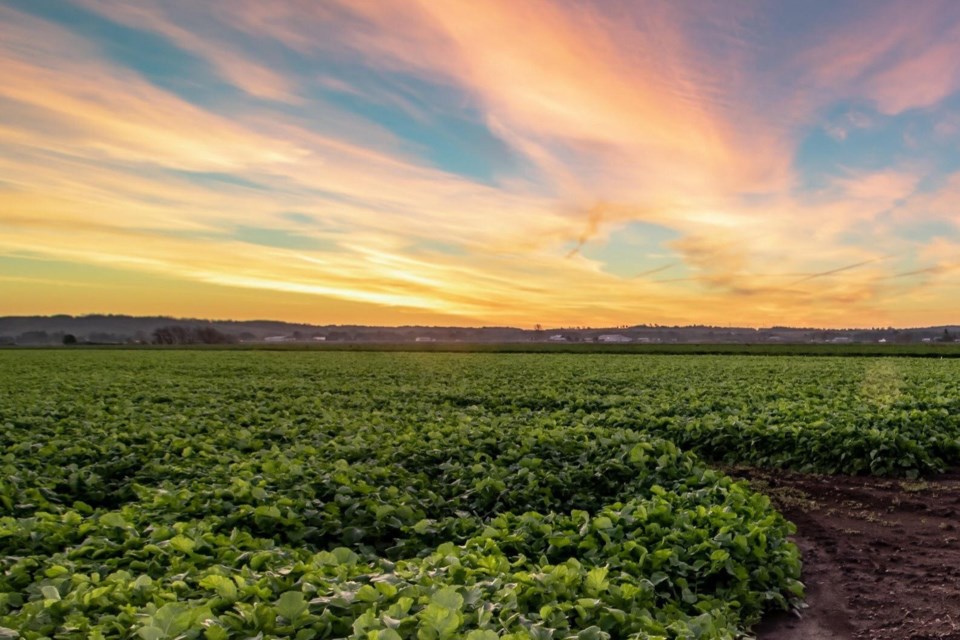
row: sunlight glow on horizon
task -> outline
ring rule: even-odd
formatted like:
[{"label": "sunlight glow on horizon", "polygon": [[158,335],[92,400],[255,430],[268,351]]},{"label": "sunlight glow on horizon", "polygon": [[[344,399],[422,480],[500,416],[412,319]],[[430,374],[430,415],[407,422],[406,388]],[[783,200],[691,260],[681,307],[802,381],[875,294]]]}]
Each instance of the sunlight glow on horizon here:
[{"label": "sunlight glow on horizon", "polygon": [[369,324],[608,326],[643,323],[837,327],[938,325],[960,323],[960,6],[947,0],[784,4],[706,2],[693,7],[672,2],[453,0],[333,0],[324,3],[160,0],[9,0],[0,11],[0,315],[114,313]]}]

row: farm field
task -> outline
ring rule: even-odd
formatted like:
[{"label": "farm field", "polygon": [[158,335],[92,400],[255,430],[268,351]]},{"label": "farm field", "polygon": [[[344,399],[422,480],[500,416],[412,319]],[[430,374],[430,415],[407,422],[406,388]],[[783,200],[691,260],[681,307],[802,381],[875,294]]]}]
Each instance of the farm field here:
[{"label": "farm field", "polygon": [[820,473],[872,474],[906,482],[951,469],[960,459],[960,359],[643,355],[217,351],[29,351],[0,352],[0,626],[9,637],[116,638],[363,638],[373,640],[467,638],[739,638],[767,612],[794,606],[803,595],[799,550],[787,537],[795,530],[764,495],[719,471],[735,465]]},{"label": "farm field", "polygon": [[[711,343],[707,344],[687,343],[611,343],[577,342],[554,343],[550,342],[492,342],[486,343],[464,342],[332,342],[205,344],[169,346],[163,345],[80,345],[72,348],[104,350],[184,349],[188,350],[275,351],[457,353],[629,354],[650,355],[742,355],[852,357],[960,358],[960,342],[894,344],[862,343],[844,344],[809,343]],[[49,347],[17,346],[6,349],[48,349]]]}]

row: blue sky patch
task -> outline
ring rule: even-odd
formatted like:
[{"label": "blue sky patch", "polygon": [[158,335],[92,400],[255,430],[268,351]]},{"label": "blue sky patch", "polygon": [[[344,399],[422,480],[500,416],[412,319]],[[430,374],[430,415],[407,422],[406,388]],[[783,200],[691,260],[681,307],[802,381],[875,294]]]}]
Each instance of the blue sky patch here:
[{"label": "blue sky patch", "polygon": [[639,222],[632,222],[612,231],[606,241],[588,241],[581,249],[582,254],[589,259],[602,262],[604,271],[623,278],[632,278],[647,274],[657,269],[664,269],[660,273],[676,276],[681,270],[678,265],[673,266],[679,259],[667,245],[671,241],[680,238],[680,233],[661,225]]},{"label": "blue sky patch", "polygon": [[235,229],[230,236],[234,239],[246,243],[285,249],[316,251],[331,251],[337,248],[336,242],[330,240],[301,235],[293,232],[280,229],[240,226]]}]

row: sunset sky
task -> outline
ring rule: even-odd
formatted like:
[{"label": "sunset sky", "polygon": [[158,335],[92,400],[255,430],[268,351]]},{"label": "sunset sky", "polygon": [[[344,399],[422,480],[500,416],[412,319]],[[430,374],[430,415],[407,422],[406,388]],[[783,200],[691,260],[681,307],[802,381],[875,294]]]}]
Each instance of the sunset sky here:
[{"label": "sunset sky", "polygon": [[898,326],[960,323],[960,2],[791,2],[745,1],[333,0],[3,0],[0,4],[0,314],[121,313],[336,323],[548,326],[699,323],[727,325]]}]

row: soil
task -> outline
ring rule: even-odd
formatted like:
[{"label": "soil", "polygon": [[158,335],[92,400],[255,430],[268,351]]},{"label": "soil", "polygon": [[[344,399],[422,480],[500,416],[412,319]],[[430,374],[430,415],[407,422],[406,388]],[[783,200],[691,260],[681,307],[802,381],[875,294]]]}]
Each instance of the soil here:
[{"label": "soil", "polygon": [[749,480],[754,487],[770,496],[782,513],[798,527],[794,540],[801,549],[804,564],[802,578],[807,588],[806,607],[797,612],[773,615],[754,630],[760,640],[960,640],[960,471],[917,482],[866,477],[829,476],[737,469],[730,474]]}]

